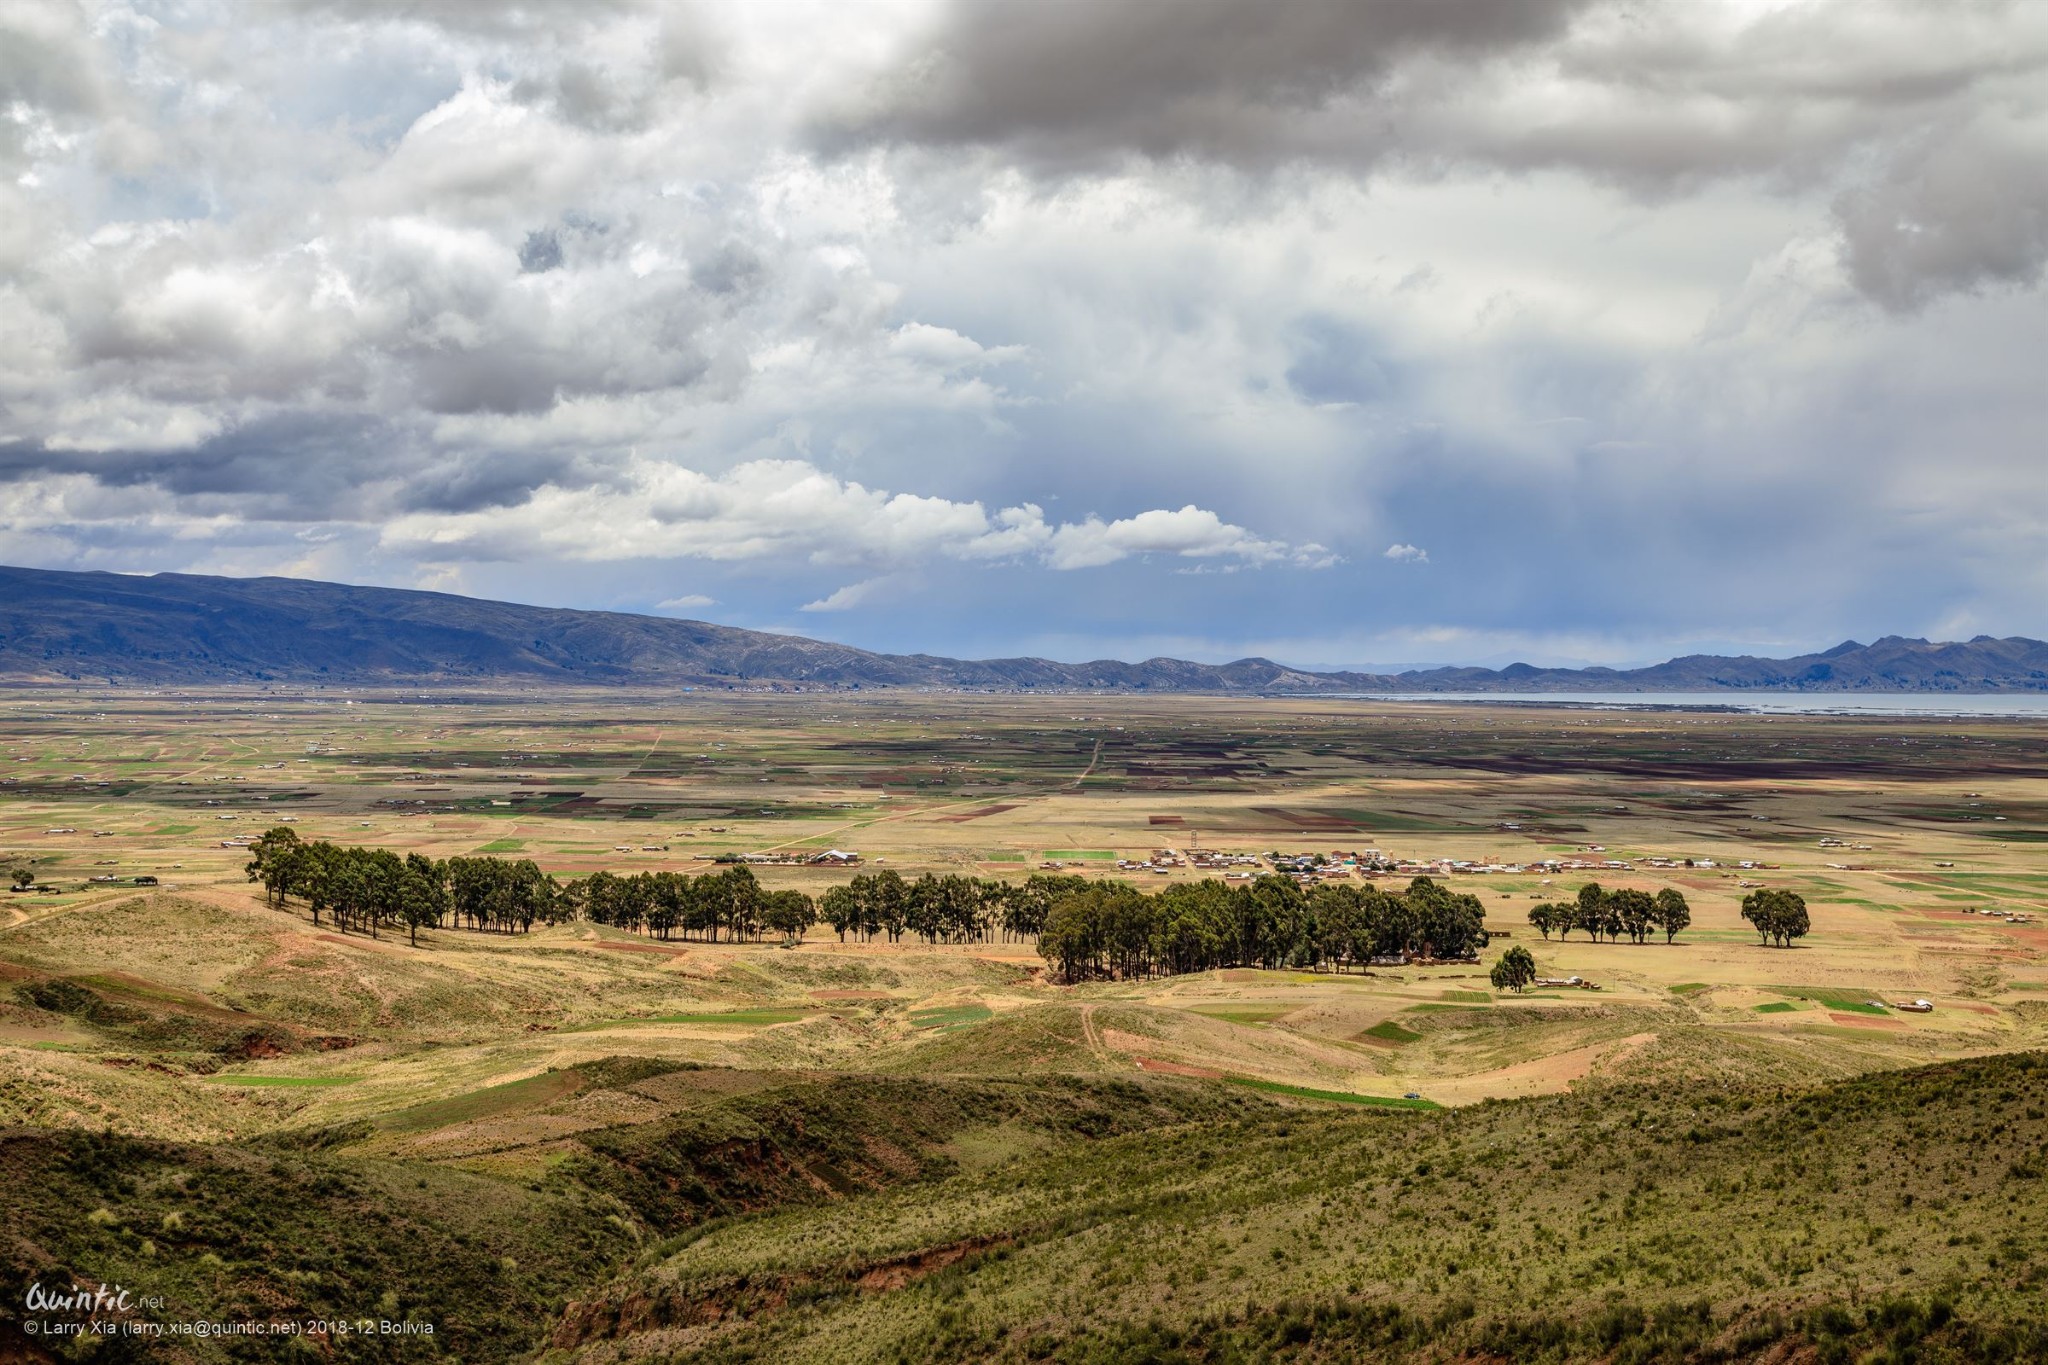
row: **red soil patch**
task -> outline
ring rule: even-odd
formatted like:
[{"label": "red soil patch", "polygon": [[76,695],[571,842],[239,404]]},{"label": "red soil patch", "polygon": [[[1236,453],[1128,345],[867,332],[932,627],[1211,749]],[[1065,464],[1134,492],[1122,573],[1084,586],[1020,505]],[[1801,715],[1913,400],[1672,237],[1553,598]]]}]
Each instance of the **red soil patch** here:
[{"label": "red soil patch", "polygon": [[999,1239],[985,1238],[972,1238],[949,1246],[935,1248],[884,1262],[868,1270],[856,1282],[863,1291],[883,1292],[901,1289],[918,1279],[958,1262],[974,1252],[990,1246]]},{"label": "red soil patch", "polygon": [[1006,812],[1018,808],[1014,802],[1010,804],[996,804],[965,812],[937,817],[937,822],[950,823],[961,823]]},{"label": "red soil patch", "polygon": [[1148,817],[1150,826],[1176,827],[1185,827],[1186,823],[1185,817],[1176,815],[1153,815]]},{"label": "red soil patch", "polygon": [[2001,1013],[1996,1007],[1989,1005],[1957,1002],[1951,1007],[1970,1011],[1985,1016],[1996,1017]]},{"label": "red soil patch", "polygon": [[233,1048],[230,1055],[241,1060],[263,1060],[279,1058],[288,1055],[287,1050],[272,1039],[258,1035],[251,1035]]},{"label": "red soil patch", "polygon": [[1264,817],[1276,827],[1311,832],[1350,833],[1360,828],[1353,820],[1322,812],[1299,811],[1275,806],[1256,806],[1251,808],[1253,812]]}]

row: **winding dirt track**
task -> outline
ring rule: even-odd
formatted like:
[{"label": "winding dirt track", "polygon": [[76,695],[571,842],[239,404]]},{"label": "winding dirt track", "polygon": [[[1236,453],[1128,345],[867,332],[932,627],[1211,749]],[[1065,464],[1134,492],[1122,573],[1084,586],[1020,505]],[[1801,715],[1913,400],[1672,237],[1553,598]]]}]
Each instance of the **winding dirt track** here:
[{"label": "winding dirt track", "polygon": [[1081,1007],[1081,1018],[1085,1041],[1091,1052],[1100,1060],[1106,1063],[1114,1062],[1115,1058],[1106,1044],[1096,1026],[1094,1016],[1097,1007],[1093,1004],[1086,1004]]}]

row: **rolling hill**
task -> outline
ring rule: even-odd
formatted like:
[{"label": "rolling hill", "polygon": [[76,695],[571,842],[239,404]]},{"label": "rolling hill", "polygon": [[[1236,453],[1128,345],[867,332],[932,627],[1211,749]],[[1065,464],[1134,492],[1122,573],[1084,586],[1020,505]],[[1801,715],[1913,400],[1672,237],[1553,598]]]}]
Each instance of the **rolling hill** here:
[{"label": "rolling hill", "polygon": [[1642,669],[1446,668],[1391,674],[1304,671],[1256,657],[1215,666],[1165,658],[1068,664],[1033,657],[968,661],[925,655],[887,655],[831,643],[687,620],[495,602],[437,593],[276,578],[243,579],[167,573],[149,576],[0,567],[0,677],[17,681],[110,681],[163,684],[251,682],[382,684],[513,682],[658,686],[1086,690],[1223,693],[1691,691],[2048,692],[2048,643],[2021,637],[1938,643],[1892,636],[1792,659],[1692,655]]}]

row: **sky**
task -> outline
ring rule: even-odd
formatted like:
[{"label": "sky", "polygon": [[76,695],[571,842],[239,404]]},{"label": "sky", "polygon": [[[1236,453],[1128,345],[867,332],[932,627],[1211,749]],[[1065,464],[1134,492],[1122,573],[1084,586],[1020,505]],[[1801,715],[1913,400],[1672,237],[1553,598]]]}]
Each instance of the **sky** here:
[{"label": "sky", "polygon": [[0,1],[0,563],[56,568],[288,575],[719,621],[897,651],[973,656],[1268,658],[1303,666],[1640,663],[1689,652],[1799,653],[1853,637],[2048,633],[2048,3],[1896,0],[747,0]]}]

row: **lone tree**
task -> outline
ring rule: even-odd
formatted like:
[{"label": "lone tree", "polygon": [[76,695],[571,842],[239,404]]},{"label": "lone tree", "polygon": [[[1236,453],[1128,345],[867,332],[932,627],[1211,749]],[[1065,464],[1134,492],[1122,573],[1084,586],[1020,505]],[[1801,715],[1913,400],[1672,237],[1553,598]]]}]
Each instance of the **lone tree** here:
[{"label": "lone tree", "polygon": [[1766,889],[1753,892],[1743,899],[1740,915],[1755,927],[1760,936],[1760,942],[1771,942],[1782,948],[1789,948],[1793,939],[1804,936],[1809,930],[1809,918],[1805,901],[1797,893],[1775,889]]},{"label": "lone tree", "polygon": [[19,866],[13,869],[12,878],[14,886],[18,889],[24,890],[34,885],[36,878],[36,874],[31,868],[24,866]]},{"label": "lone tree", "polygon": [[1497,989],[1511,989],[1520,992],[1536,978],[1536,967],[1533,957],[1525,947],[1517,945],[1509,947],[1492,969],[1490,975],[1491,984]]}]

